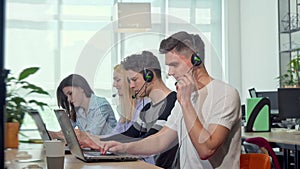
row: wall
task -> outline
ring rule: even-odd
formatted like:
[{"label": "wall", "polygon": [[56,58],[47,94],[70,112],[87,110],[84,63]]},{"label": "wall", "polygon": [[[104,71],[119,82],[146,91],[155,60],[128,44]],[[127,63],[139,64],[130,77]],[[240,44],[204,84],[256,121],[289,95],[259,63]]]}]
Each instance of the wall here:
[{"label": "wall", "polygon": [[224,34],[223,41],[224,39],[223,46],[223,52],[224,50],[223,56],[224,64],[223,62],[223,67],[225,67],[225,80],[234,87],[237,88],[241,96],[241,91],[243,91],[242,87],[242,83],[241,58],[241,42],[240,15],[240,1],[238,0],[233,0],[227,1],[225,0],[224,7],[224,15],[223,13],[224,18],[223,29],[224,31],[223,36]]},{"label": "wall", "polygon": [[[276,78],[279,74],[278,42],[277,1],[275,0],[255,0],[247,1],[231,0],[227,2],[228,8],[228,15],[230,19],[228,23],[230,31],[227,32],[228,50],[227,54],[232,54],[235,56],[229,56],[228,65],[228,80],[230,84],[238,88],[241,98],[243,104],[248,96],[249,98],[248,89],[254,86],[258,91],[265,90],[277,90],[278,86],[278,82]],[[240,34],[238,31],[239,29],[236,25],[240,22]],[[240,36],[240,44],[237,44],[238,40],[235,40]],[[240,48],[240,59],[238,58],[239,46]],[[239,4],[241,8],[237,8]],[[236,20],[240,18],[240,21]],[[241,64],[238,64],[239,60]]]}]

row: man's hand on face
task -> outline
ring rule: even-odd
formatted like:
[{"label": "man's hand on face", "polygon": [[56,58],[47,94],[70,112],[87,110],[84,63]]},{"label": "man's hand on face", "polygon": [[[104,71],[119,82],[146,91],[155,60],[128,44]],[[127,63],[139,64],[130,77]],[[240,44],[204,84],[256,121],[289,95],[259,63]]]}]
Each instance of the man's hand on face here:
[{"label": "man's hand on face", "polygon": [[178,79],[176,86],[177,92],[177,98],[180,104],[181,102],[181,104],[185,101],[189,101],[191,96],[191,94],[195,89],[196,84],[195,83],[193,77],[190,73],[186,73],[179,78]]}]

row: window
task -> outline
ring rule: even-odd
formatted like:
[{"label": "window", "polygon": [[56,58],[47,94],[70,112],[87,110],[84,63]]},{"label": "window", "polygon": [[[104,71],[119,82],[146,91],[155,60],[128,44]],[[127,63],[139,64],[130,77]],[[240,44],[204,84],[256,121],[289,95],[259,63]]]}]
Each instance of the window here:
[{"label": "window", "polygon": [[[129,33],[114,32],[113,26],[114,5],[115,0],[107,1],[89,0],[81,1],[65,0],[61,1],[55,0],[51,1],[47,0],[8,0],[6,11],[6,26],[5,67],[15,73],[29,66],[37,66],[41,68],[38,73],[38,75],[31,78],[32,82],[41,86],[51,93],[51,98],[38,98],[46,100],[52,108],[41,113],[46,123],[47,127],[51,130],[60,130],[52,109],[57,107],[55,94],[57,85],[63,78],[72,73],[79,73],[86,77],[92,87],[97,95],[106,97],[108,101],[112,102],[112,78],[113,66],[121,61],[120,60],[130,54],[138,52],[142,50],[149,50],[157,54],[160,41],[167,36],[180,30],[191,31],[198,34],[200,30],[207,36],[209,42],[216,48],[215,56],[221,56],[222,50],[221,46],[222,38],[221,33],[222,25],[222,1],[212,2],[209,0],[189,0],[185,1],[175,0],[159,1],[155,0],[123,1],[121,2],[150,2],[152,15],[152,28],[149,32]],[[172,90],[174,86],[171,78],[167,78],[167,71],[164,65],[164,57],[158,55],[160,60],[166,82]],[[220,57],[206,59],[206,64],[209,71],[214,73],[215,68],[211,63],[216,61],[222,63]],[[30,118],[26,117],[21,129],[31,129],[36,127]]]}]

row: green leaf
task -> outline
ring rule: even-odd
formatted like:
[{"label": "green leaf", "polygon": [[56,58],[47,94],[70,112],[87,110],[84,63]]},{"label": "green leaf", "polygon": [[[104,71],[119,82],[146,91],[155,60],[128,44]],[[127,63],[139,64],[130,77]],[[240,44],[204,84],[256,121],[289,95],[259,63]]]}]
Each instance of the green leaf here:
[{"label": "green leaf", "polygon": [[6,79],[6,83],[8,83],[14,80],[16,80],[16,78],[14,77],[9,77]]},{"label": "green leaf", "polygon": [[49,95],[50,97],[50,95],[47,91],[41,90],[34,90],[32,91],[28,94],[33,93],[44,95]]},{"label": "green leaf", "polygon": [[42,88],[37,86],[33,84],[31,84],[27,82],[26,81],[26,86],[25,84],[22,88],[26,89],[39,90],[44,90]]},{"label": "green leaf", "polygon": [[45,106],[48,107],[48,103],[41,102],[29,97],[27,97],[27,95],[32,94],[37,94],[50,95],[49,93],[40,87],[30,83],[25,80],[23,79],[25,79],[29,76],[36,73],[39,69],[38,67],[31,67],[23,70],[19,75],[15,77],[10,74],[6,80],[7,84],[6,103],[5,108],[6,117],[6,121],[10,122],[15,121],[20,123],[21,125],[23,120],[25,113],[29,111],[32,107],[33,106],[37,107],[36,106],[40,107],[43,111]]},{"label": "green leaf", "polygon": [[18,80],[20,81],[35,73],[39,70],[39,67],[29,67],[31,68],[27,68],[22,71],[19,76]]},{"label": "green leaf", "polygon": [[43,110],[44,110],[44,106],[49,106],[45,103],[34,100],[30,100],[29,103],[35,104],[41,108]]},{"label": "green leaf", "polygon": [[10,99],[12,100],[11,101],[17,104],[17,105],[21,105],[21,103],[26,103],[26,100],[24,98],[20,97],[14,97]]},{"label": "green leaf", "polygon": [[50,95],[47,91],[46,91],[41,88],[41,87],[31,84],[27,82],[25,83],[28,85],[24,85],[22,88],[26,89],[30,89],[33,90],[28,93],[28,94],[33,93],[47,95],[51,96]]}]

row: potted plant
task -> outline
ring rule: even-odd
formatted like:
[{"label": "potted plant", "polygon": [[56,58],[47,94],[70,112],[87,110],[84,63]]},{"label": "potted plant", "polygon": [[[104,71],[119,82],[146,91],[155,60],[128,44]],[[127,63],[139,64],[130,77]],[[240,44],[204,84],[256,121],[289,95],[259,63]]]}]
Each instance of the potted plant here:
[{"label": "potted plant", "polygon": [[281,86],[286,87],[300,87],[300,72],[299,74],[300,68],[300,55],[297,55],[295,58],[291,59],[288,65],[287,64],[288,68],[286,73],[278,77],[277,79],[281,80],[280,81]]},{"label": "potted plant", "polygon": [[7,92],[6,96],[5,115],[6,122],[5,127],[5,147],[16,148],[18,147],[18,135],[19,129],[23,121],[24,115],[34,107],[32,106],[37,106],[44,110],[44,107],[49,105],[48,104],[28,97],[35,94],[42,95],[49,95],[49,93],[40,87],[31,83],[25,80],[30,76],[34,74],[40,69],[37,67],[30,67],[21,71],[21,72],[18,76],[14,76],[11,74],[9,74],[6,80]]}]

